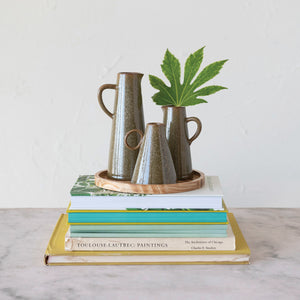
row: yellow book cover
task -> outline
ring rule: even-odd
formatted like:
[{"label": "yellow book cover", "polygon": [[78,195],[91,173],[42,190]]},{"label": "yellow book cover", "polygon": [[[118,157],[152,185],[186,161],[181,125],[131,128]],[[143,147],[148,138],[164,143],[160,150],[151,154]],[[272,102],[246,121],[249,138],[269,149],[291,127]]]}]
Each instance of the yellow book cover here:
[{"label": "yellow book cover", "polygon": [[51,237],[44,256],[44,261],[46,265],[98,265],[121,264],[249,264],[250,250],[232,213],[228,213],[228,217],[236,240],[236,250],[226,251],[168,251],[164,250],[160,251],[66,251],[64,242],[69,226],[67,219],[67,215],[63,214],[59,218]]}]

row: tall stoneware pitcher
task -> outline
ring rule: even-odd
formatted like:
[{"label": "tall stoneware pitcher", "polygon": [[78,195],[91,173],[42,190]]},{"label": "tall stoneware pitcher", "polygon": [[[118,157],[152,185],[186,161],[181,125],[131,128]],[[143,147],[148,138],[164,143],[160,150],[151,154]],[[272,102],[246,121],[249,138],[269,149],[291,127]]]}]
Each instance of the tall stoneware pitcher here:
[{"label": "tall stoneware pitcher", "polygon": [[[144,74],[129,72],[118,73],[116,84],[104,84],[99,88],[98,99],[100,105],[103,110],[112,120],[112,126],[110,146],[108,166],[108,177],[119,180],[131,180],[138,153],[138,149],[133,151],[127,148],[124,143],[124,138],[127,132],[133,129],[138,129],[144,132],[144,118],[141,88],[141,80]],[[107,109],[103,102],[102,94],[105,89],[115,89],[115,100],[113,113]],[[128,139],[128,144],[135,145],[139,142],[139,135],[131,135]]]},{"label": "tall stoneware pitcher", "polygon": [[[164,106],[162,107],[163,113],[163,122],[166,127],[166,136],[173,160],[177,176],[177,180],[183,180],[191,178],[193,169],[192,168],[191,154],[190,147],[191,143],[198,137],[202,129],[202,125],[199,119],[195,117],[186,117],[186,107]],[[193,121],[198,125],[196,131],[193,136],[189,138],[187,123]]]}]

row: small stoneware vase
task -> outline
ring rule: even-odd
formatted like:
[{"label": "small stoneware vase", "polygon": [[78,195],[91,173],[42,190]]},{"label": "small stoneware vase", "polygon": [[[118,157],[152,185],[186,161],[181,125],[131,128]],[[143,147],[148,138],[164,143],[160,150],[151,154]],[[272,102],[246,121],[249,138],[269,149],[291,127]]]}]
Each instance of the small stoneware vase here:
[{"label": "small stoneware vase", "polygon": [[[161,123],[148,123],[146,127],[145,136],[141,130],[136,129],[130,130],[126,135],[124,141],[127,148],[134,151],[140,147],[139,153],[134,170],[131,182],[137,184],[172,184],[176,183],[176,174],[173,162],[166,138],[165,133],[165,126]],[[140,142],[134,147],[128,144],[128,138],[135,132],[140,135]]]},{"label": "small stoneware vase", "polygon": [[[132,176],[138,153],[138,150],[129,150],[124,144],[124,138],[126,133],[132,129],[137,129],[144,133],[144,118],[141,88],[141,80],[144,75],[140,73],[120,72],[117,77],[117,84],[104,84],[99,88],[98,99],[100,105],[103,110],[112,120],[112,124],[108,168],[107,177],[119,180],[130,180]],[[115,89],[115,95],[114,110],[112,114],[103,103],[102,94],[105,89]],[[139,137],[136,135],[131,135],[128,141],[130,145],[137,145]]]},{"label": "small stoneware vase", "polygon": [[[177,176],[177,180],[184,180],[192,178],[192,166],[190,146],[193,141],[198,137],[202,129],[202,125],[199,119],[195,117],[186,117],[186,107],[164,106],[162,107],[163,113],[163,122],[166,127],[166,136],[173,160]],[[196,131],[190,139],[189,137],[187,123],[193,121],[198,125]]]}]

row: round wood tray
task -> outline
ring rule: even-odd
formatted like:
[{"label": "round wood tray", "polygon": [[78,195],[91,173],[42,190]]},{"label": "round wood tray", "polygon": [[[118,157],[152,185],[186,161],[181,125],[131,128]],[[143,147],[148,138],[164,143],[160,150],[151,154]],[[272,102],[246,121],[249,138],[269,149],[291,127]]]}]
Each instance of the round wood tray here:
[{"label": "round wood tray", "polygon": [[151,184],[147,185],[137,184],[133,184],[129,181],[125,181],[115,180],[107,177],[107,170],[97,172],[95,175],[95,184],[100,187],[110,190],[120,192],[130,193],[151,194],[159,194],[178,193],[185,192],[201,188],[203,186],[205,179],[204,173],[194,170],[193,171],[191,179],[180,181],[174,184]]}]

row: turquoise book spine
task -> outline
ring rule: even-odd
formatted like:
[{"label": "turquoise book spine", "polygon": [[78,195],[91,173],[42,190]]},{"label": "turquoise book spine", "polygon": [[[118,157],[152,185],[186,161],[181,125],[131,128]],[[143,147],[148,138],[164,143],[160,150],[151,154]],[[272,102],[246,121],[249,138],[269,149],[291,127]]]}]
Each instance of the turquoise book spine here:
[{"label": "turquoise book spine", "polygon": [[223,223],[227,222],[227,212],[160,212],[104,212],[68,212],[68,222],[71,223]]}]

